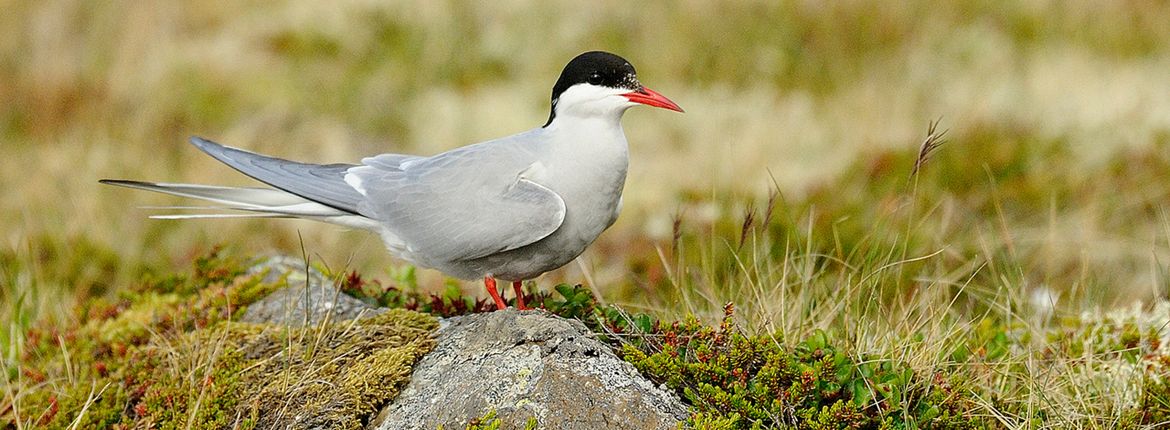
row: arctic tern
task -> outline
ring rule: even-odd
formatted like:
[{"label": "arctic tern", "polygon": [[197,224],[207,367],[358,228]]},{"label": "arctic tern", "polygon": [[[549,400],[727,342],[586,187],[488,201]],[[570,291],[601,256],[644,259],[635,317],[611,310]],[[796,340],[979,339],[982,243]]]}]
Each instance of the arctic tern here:
[{"label": "arctic tern", "polygon": [[496,287],[496,278],[512,282],[517,296],[517,308],[526,309],[520,283],[563,266],[581,254],[618,216],[628,165],[628,144],[621,125],[622,114],[632,106],[645,105],[683,112],[677,104],[641,84],[633,66],[623,58],[607,52],[594,51],[581,54],[568,62],[552,90],[550,116],[543,126],[514,135],[470,145],[431,156],[384,154],[363,158],[359,164],[311,164],[281,159],[223,145],[195,136],[189,142],[217,160],[273,188],[229,187],[107,179],[99,182],[215,202],[234,212],[162,215],[151,216],[158,219],[257,217],[296,217],[376,232],[391,253],[415,265],[436,269],[448,275],[464,279],[481,278],[498,309],[507,308]]}]

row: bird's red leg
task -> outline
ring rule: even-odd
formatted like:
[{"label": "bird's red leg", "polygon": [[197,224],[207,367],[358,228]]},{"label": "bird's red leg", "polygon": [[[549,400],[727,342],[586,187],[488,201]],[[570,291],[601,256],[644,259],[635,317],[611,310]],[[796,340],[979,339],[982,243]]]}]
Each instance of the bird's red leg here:
[{"label": "bird's red leg", "polygon": [[495,279],[491,276],[484,276],[484,284],[489,294],[494,301],[496,305],[498,310],[502,310],[507,308],[506,304],[501,297],[497,289]]},{"label": "bird's red leg", "polygon": [[524,298],[524,294],[522,290],[522,281],[513,281],[512,285],[517,297],[517,309],[522,310],[527,310],[532,308],[525,305]]}]

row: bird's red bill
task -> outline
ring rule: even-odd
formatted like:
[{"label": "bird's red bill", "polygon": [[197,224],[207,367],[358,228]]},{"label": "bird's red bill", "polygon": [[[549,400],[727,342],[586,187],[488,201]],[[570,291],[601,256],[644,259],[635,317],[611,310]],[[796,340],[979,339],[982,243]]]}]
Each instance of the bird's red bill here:
[{"label": "bird's red bill", "polygon": [[678,105],[661,94],[648,88],[644,87],[639,90],[623,94],[626,98],[633,102],[680,112],[685,112]]}]

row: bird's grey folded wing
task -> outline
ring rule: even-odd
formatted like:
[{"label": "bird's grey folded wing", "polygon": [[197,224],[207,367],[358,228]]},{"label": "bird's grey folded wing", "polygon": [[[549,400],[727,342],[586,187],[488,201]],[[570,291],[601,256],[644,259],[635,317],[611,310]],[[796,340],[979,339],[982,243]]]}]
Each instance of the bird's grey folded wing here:
[{"label": "bird's grey folded wing", "polygon": [[364,197],[344,181],[346,170],[356,166],[349,164],[338,164],[322,165],[298,162],[272,157],[222,145],[199,137],[192,137],[189,142],[218,160],[251,177],[274,187],[321,204],[355,214],[368,215],[360,211],[359,206]]},{"label": "bird's grey folded wing", "polygon": [[563,199],[550,189],[523,177],[513,158],[507,161],[481,153],[466,157],[444,157],[405,172],[398,169],[383,169],[376,166],[362,166],[350,170],[351,179],[356,178],[378,218],[417,255],[439,261],[453,261],[468,260],[522,247],[540,240],[557,230],[564,221],[566,209]]}]

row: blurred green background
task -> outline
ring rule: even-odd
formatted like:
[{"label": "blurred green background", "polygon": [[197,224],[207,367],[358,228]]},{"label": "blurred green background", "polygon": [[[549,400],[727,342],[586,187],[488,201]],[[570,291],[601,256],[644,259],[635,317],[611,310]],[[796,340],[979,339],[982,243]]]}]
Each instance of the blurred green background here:
[{"label": "blurred green background", "polygon": [[[598,49],[622,54],[636,66],[642,81],[685,107],[686,115],[636,108],[625,116],[632,157],[623,215],[582,259],[540,281],[590,282],[609,300],[671,312],[687,311],[673,301],[669,274],[736,266],[734,247],[749,208],[760,218],[770,192],[779,191],[772,226],[752,233],[770,237],[778,259],[792,246],[843,260],[896,248],[902,257],[936,255],[905,279],[971,279],[1053,297],[1071,297],[1071,307],[1124,304],[1166,296],[1170,189],[1170,4],[1158,1],[636,2],[598,0],[473,2],[419,1],[257,2],[0,1],[0,279],[0,301],[6,321],[61,317],[76,300],[134,282],[144,274],[177,270],[218,243],[246,254],[300,253],[301,242],[315,260],[380,278],[398,264],[372,235],[300,220],[152,221],[139,206],[186,204],[179,199],[99,186],[101,177],[249,186],[255,184],[185,143],[196,134],[230,145],[297,160],[346,163],[381,151],[429,154],[539,126],[546,120],[550,87],[566,62],[580,52]],[[949,138],[913,186],[906,180],[929,121],[941,118]],[[422,288],[441,289],[442,277],[424,271]],[[700,244],[679,251],[675,234]],[[707,301],[717,302],[727,297],[699,292]]]}]

